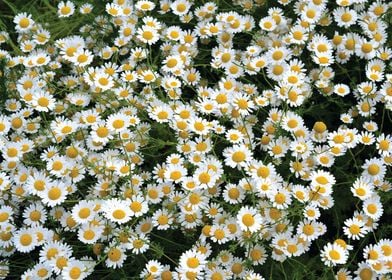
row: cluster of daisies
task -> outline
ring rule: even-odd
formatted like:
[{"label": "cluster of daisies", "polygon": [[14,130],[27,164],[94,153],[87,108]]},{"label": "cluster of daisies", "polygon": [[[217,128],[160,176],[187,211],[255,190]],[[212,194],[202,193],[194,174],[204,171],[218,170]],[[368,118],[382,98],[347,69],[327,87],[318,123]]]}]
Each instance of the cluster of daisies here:
[{"label": "cluster of daisies", "polygon": [[[388,279],[386,275],[392,272],[392,239],[377,239],[377,230],[384,211],[382,195],[391,190],[392,135],[385,132],[392,104],[392,74],[388,73],[392,49],[387,46],[387,24],[384,20],[390,6],[387,1],[339,0],[330,3],[325,0],[279,0],[270,8],[259,0],[236,0],[231,3],[183,0],[137,1],[115,0],[102,7],[65,1],[57,5],[58,22],[86,17],[85,24],[66,37],[54,38],[46,24],[37,22],[26,12],[18,13],[13,20],[16,32],[0,32],[0,58],[5,64],[3,75],[7,96],[0,114],[0,248],[1,276],[13,271],[13,256],[25,256],[29,261],[21,279],[84,279],[99,269],[113,270],[124,267],[148,253],[162,250],[158,242],[169,242],[170,246],[182,250],[175,259],[163,250],[156,259],[147,259],[136,275],[143,279],[264,279],[259,270],[267,261],[282,262],[308,253],[319,244],[319,261],[339,279]],[[333,193],[336,188],[344,188],[352,195],[351,216],[343,217],[337,233],[327,233],[334,229],[322,219],[324,211],[336,207]],[[310,122],[303,115],[317,100],[334,100],[346,105],[333,124],[321,118]],[[336,171],[349,160],[354,180],[341,182]],[[193,241],[185,246],[164,237],[184,235]],[[166,148],[167,153],[146,156],[155,144]],[[171,135],[167,140],[153,136],[158,127]],[[364,66],[357,70],[350,67],[353,62]],[[11,51],[8,43],[13,40],[15,49]],[[337,237],[325,240],[324,235]]]}]

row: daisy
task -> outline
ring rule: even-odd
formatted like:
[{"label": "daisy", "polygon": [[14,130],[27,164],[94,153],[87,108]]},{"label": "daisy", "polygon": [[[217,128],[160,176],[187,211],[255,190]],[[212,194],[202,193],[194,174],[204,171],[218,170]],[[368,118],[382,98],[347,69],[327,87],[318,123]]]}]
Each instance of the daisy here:
[{"label": "daisy", "polygon": [[137,29],[137,37],[141,42],[146,43],[149,45],[152,45],[156,43],[159,39],[159,35],[157,30],[151,27],[145,25],[140,28]]},{"label": "daisy", "polygon": [[26,13],[19,13],[14,17],[13,21],[16,25],[15,27],[17,30],[18,31],[24,32],[30,30],[34,25],[35,24],[33,20],[31,15]]},{"label": "daisy", "polygon": [[328,66],[334,63],[334,57],[332,53],[333,52],[327,51],[329,52],[317,52],[313,55],[312,56],[313,61],[317,64],[321,66]]},{"label": "daisy", "polygon": [[350,218],[352,219],[348,219],[344,222],[345,226],[343,229],[344,230],[344,234],[348,236],[347,237],[351,239],[358,240],[364,236],[368,231],[365,227],[365,222],[360,220],[356,218]]},{"label": "daisy", "polygon": [[260,274],[253,271],[246,271],[244,275],[244,278],[242,279],[251,280],[265,280],[265,278],[260,275]]},{"label": "daisy", "polygon": [[[147,262],[145,266],[146,266],[145,270],[142,270],[145,271],[147,275],[152,276],[152,277],[160,275],[163,269],[163,267],[161,263],[155,260],[151,260]],[[141,273],[144,274],[143,272]]]},{"label": "daisy", "polygon": [[108,219],[113,222],[118,222],[116,223],[122,224],[128,222],[131,218],[132,213],[128,205],[128,201],[114,198],[104,202],[102,206],[102,211],[107,219]]},{"label": "daisy", "polygon": [[367,68],[366,72],[366,76],[370,81],[377,82],[381,82],[384,78],[384,73],[378,71],[372,70],[368,70]]},{"label": "daisy", "polygon": [[279,209],[283,209],[288,208],[292,201],[291,194],[289,191],[283,188],[279,188],[277,189],[273,189],[269,192],[267,194],[268,197],[272,203],[274,207],[278,208]]},{"label": "daisy", "polygon": [[57,9],[58,7],[58,15],[60,18],[63,17],[69,17],[73,14],[75,10],[75,6],[73,2],[69,1],[66,2],[62,1],[58,4]]},{"label": "daisy", "polygon": [[203,270],[207,262],[206,260],[206,256],[203,254],[195,250],[189,250],[182,253],[182,254],[179,259],[179,265],[181,269],[186,269],[190,271],[194,271],[198,272]]},{"label": "daisy", "polygon": [[29,193],[35,195],[39,193],[44,191],[47,187],[51,180],[45,173],[37,171],[36,171],[27,179],[26,183],[26,187]]},{"label": "daisy", "polygon": [[338,26],[347,28],[352,25],[357,21],[357,13],[353,10],[347,8],[339,7],[334,10],[333,13],[335,20],[336,21]]},{"label": "daisy", "polygon": [[150,218],[144,218],[137,224],[135,230],[137,234],[142,234],[149,235],[147,234],[153,230],[153,228],[152,219]]},{"label": "daisy", "polygon": [[358,268],[355,272],[356,276],[357,275],[356,279],[363,279],[376,280],[378,276],[378,274],[372,269],[370,265],[365,262],[361,262],[358,264]]},{"label": "daisy", "polygon": [[294,113],[290,111],[282,118],[282,128],[286,130],[291,132],[295,132],[298,128],[303,127],[304,123],[303,119],[301,117]]},{"label": "daisy", "polygon": [[351,115],[347,113],[342,114],[340,115],[340,119],[343,123],[347,124],[351,124],[353,121],[353,119]]},{"label": "daisy", "polygon": [[99,226],[87,224],[84,224],[79,228],[78,233],[78,239],[85,244],[95,244],[102,235],[104,231],[104,227],[103,226]]},{"label": "daisy", "polygon": [[369,245],[364,248],[363,253],[364,259],[366,259],[369,264],[375,264],[380,261],[380,257],[382,256],[382,251],[380,247],[378,246],[373,245]]},{"label": "daisy", "polygon": [[66,185],[66,183],[58,181],[52,181],[54,182],[50,182],[45,190],[37,194],[41,197],[43,203],[51,207],[58,205],[65,201],[68,193]]},{"label": "daisy", "polygon": [[260,28],[264,30],[265,31],[269,32],[274,30],[277,26],[276,21],[271,16],[267,16],[262,18],[259,23]]},{"label": "daisy", "polygon": [[377,144],[376,146],[379,154],[383,156],[386,156],[392,154],[392,136],[390,135],[385,135],[383,132],[381,135],[377,137]]},{"label": "daisy", "polygon": [[[356,44],[355,48],[355,52],[358,57],[363,58],[370,60],[376,56],[376,51],[378,43],[373,41],[368,41],[364,39],[362,39]],[[373,78],[375,81],[380,80],[381,76],[382,78],[380,71],[370,70],[371,71],[373,71],[373,75],[368,75],[371,77],[371,81]],[[368,70],[366,73],[370,71]],[[378,74],[376,72],[380,73],[377,75]],[[377,76],[379,77],[378,79]]]},{"label": "daisy", "polygon": [[28,206],[23,212],[24,223],[29,226],[33,226],[37,225],[44,224],[47,218],[47,213],[45,209],[42,204],[38,203],[33,203]]},{"label": "daisy", "polygon": [[246,167],[248,163],[251,159],[251,152],[246,146],[242,145],[237,145],[232,147],[226,148],[223,152],[223,154],[225,158],[225,164],[233,168],[238,167]]},{"label": "daisy", "polygon": [[32,269],[32,278],[41,279],[46,279],[50,278],[51,274],[52,274],[52,270],[51,266],[47,263],[37,263]]},{"label": "daisy", "polygon": [[3,205],[4,206],[0,206],[0,224],[6,224],[13,221],[13,216],[12,216],[14,213],[13,209],[9,206]]},{"label": "daisy", "polygon": [[85,50],[81,48],[79,48],[74,54],[71,58],[70,61],[75,64],[75,65],[80,67],[84,67],[88,65],[93,61],[94,57],[92,53],[88,50]]},{"label": "daisy", "polygon": [[77,123],[71,120],[62,117],[57,119],[51,123],[51,126],[53,126],[53,130],[56,136],[58,135],[61,136],[66,136],[71,134],[75,132],[78,128],[78,127]]},{"label": "daisy", "polygon": [[173,216],[165,209],[160,209],[156,211],[155,212],[152,217],[153,223],[154,226],[157,227],[158,230],[166,230],[170,228],[174,220]]},{"label": "daisy", "polygon": [[116,133],[123,131],[130,125],[129,117],[126,115],[122,113],[116,113],[109,116],[106,121],[106,127],[110,128],[108,129]]},{"label": "daisy", "polygon": [[374,134],[370,132],[366,131],[362,131],[359,135],[359,143],[360,143],[367,146],[370,145],[372,145],[376,140]]},{"label": "daisy", "polygon": [[89,103],[90,103],[91,99],[89,95],[84,93],[73,93],[75,94],[70,94],[67,96],[67,100],[72,104],[76,106],[86,107]]},{"label": "daisy", "polygon": [[247,250],[247,252],[245,252],[245,256],[251,260],[253,265],[260,265],[264,264],[267,259],[268,256],[266,251],[265,248],[259,245],[255,245]]},{"label": "daisy", "polygon": [[[292,88],[293,87],[295,88],[300,87],[302,86],[305,80],[305,74],[302,73],[297,71],[290,70],[286,72],[285,72],[282,78],[281,84],[288,87]],[[290,99],[295,101],[294,95],[289,93],[291,93],[291,89],[290,88],[287,94],[289,98]],[[297,95],[298,97],[297,91],[294,91]]]},{"label": "daisy", "polygon": [[300,237],[307,241],[312,241],[316,239],[321,235],[325,233],[326,229],[326,228],[323,224],[313,221],[306,221],[306,220],[300,222],[297,227],[297,234],[300,234]]},{"label": "daisy", "polygon": [[19,160],[23,155],[22,147],[20,143],[16,142],[18,143],[12,142],[11,141],[1,147],[1,149],[0,147],[4,159],[10,161],[19,161]]},{"label": "daisy", "polygon": [[268,154],[273,157],[276,158],[280,158],[284,157],[289,147],[287,146],[287,142],[285,138],[281,137],[277,138],[277,139],[270,142],[267,147],[268,147]]},{"label": "daisy", "polygon": [[219,244],[223,244],[228,242],[232,237],[228,228],[226,225],[213,225],[210,229],[210,233],[209,235],[212,241]]},{"label": "daisy", "polygon": [[328,152],[327,150],[321,151],[318,150],[316,146],[316,149],[315,149],[317,153],[316,155],[316,159],[319,164],[324,167],[330,167],[334,165],[335,159],[332,153]]},{"label": "daisy", "polygon": [[303,209],[304,217],[307,218],[309,220],[317,220],[320,216],[321,215],[320,211],[315,204],[312,204],[307,206]]},{"label": "daisy", "polygon": [[309,5],[305,5],[305,6],[301,11],[300,15],[302,19],[303,20],[308,24],[312,24],[317,22],[321,17],[322,13],[322,10],[318,7],[317,6],[310,3]]},{"label": "daisy", "polygon": [[242,207],[239,211],[237,215],[237,219],[238,223],[243,231],[257,232],[261,228],[262,224],[262,217],[257,211],[255,208],[246,207]]},{"label": "daisy", "polygon": [[181,28],[181,27],[174,25],[175,26],[171,26],[164,30],[164,36],[168,39],[174,41],[178,41],[182,38],[183,32],[183,31]]},{"label": "daisy", "polygon": [[109,132],[111,132],[105,123],[106,122],[100,121],[102,122],[97,122],[94,124],[92,126],[90,134],[92,138],[93,141],[100,143],[106,143],[113,138],[112,134]]},{"label": "daisy", "polygon": [[180,203],[185,208],[189,210],[195,211],[200,209],[202,208],[206,208],[208,203],[208,198],[206,197],[205,196],[203,192],[199,190],[192,190],[191,192],[186,195]]},{"label": "daisy", "polygon": [[335,178],[331,173],[326,171],[319,170],[317,171],[313,171],[310,176],[311,176],[311,185],[316,188],[320,188],[334,185],[336,182]]},{"label": "daisy", "polygon": [[30,252],[31,251],[36,247],[37,243],[37,237],[34,233],[30,227],[30,229],[26,228],[21,228],[21,229],[14,233],[13,236],[13,244],[18,251],[24,253]]},{"label": "daisy", "polygon": [[392,259],[392,244],[391,240],[387,239],[382,239],[378,241],[377,245],[381,250],[382,256],[380,257],[386,261],[388,261]]},{"label": "daisy", "polygon": [[309,190],[305,186],[297,184],[292,186],[291,191],[293,194],[294,198],[295,198],[299,201],[303,203],[309,200]]},{"label": "daisy", "polygon": [[383,205],[381,204],[380,197],[377,195],[373,195],[373,196],[363,201],[363,210],[365,214],[374,220],[379,220],[383,213]]},{"label": "daisy", "polygon": [[252,100],[251,101],[247,95],[240,93],[236,93],[233,97],[232,103],[234,108],[241,114],[239,115],[245,116],[249,115],[253,110],[255,107],[254,103]]},{"label": "daisy", "polygon": [[81,5],[79,9],[79,12],[82,14],[87,14],[91,13],[93,9],[93,5],[89,3],[84,3],[86,4]]},{"label": "daisy", "polygon": [[162,70],[171,73],[175,73],[183,69],[184,63],[180,55],[172,55],[165,58],[162,63],[163,65]]},{"label": "daisy", "polygon": [[236,204],[240,203],[244,200],[245,196],[243,189],[234,184],[227,184],[223,192],[223,199],[230,204]]},{"label": "daisy", "polygon": [[188,13],[188,12],[191,7],[191,3],[186,0],[177,0],[173,2],[172,2],[170,6],[171,9],[174,14],[178,16],[182,16]]},{"label": "daisy", "polygon": [[79,280],[84,279],[88,276],[87,269],[84,263],[84,262],[76,260],[70,260],[67,265],[61,272],[62,277],[66,279],[75,279]]},{"label": "daisy", "polygon": [[51,175],[53,175],[59,178],[60,178],[66,174],[69,167],[70,167],[71,163],[68,159],[67,157],[63,156],[56,155],[47,161],[46,165],[47,169]]},{"label": "daisy", "polygon": [[39,92],[35,92],[32,97],[32,106],[33,104],[35,110],[42,112],[47,112],[53,110],[55,107],[55,100],[52,95],[51,96],[48,92],[42,91],[37,91]]},{"label": "daisy", "polygon": [[[138,80],[143,83],[148,84],[154,83],[157,79],[159,77],[158,73],[155,72],[151,70],[142,70],[138,76]],[[146,89],[148,89],[147,87]]]},{"label": "daisy", "polygon": [[334,93],[342,97],[343,97],[350,93],[350,89],[347,85],[343,84],[335,84],[334,89]]},{"label": "daisy", "polygon": [[376,122],[372,121],[367,121],[363,123],[363,127],[366,131],[371,132],[376,132],[378,129],[378,124]]},{"label": "daisy", "polygon": [[371,197],[374,192],[374,188],[370,181],[365,177],[358,177],[354,182],[352,187],[351,188],[353,195],[361,199],[361,200],[365,200]]},{"label": "daisy", "polygon": [[123,16],[123,12],[122,8],[118,5],[114,3],[107,3],[105,6],[105,11],[110,15],[113,17],[118,17]]},{"label": "daisy", "polygon": [[152,1],[143,0],[136,2],[135,7],[137,9],[146,12],[146,11],[150,11],[154,10],[155,6],[156,6],[154,2]]},{"label": "daisy", "polygon": [[99,72],[94,75],[94,85],[104,91],[107,90],[108,90],[114,87],[114,82],[113,77],[106,73],[102,71]]},{"label": "daisy", "polygon": [[109,268],[113,268],[122,267],[124,262],[127,257],[125,253],[125,247],[112,244],[105,248],[104,252],[107,257],[105,261],[106,266]]},{"label": "daisy", "polygon": [[376,103],[374,100],[366,98],[357,102],[356,108],[358,109],[358,113],[362,116],[366,117],[370,117],[372,115],[376,112],[376,108],[375,107]]},{"label": "daisy", "polygon": [[129,249],[132,250],[132,253],[137,254],[141,254],[145,252],[149,249],[149,239],[146,235],[142,234],[138,235],[134,235],[129,238]]},{"label": "daisy", "polygon": [[288,49],[284,47],[276,47],[267,51],[266,56],[269,61],[273,64],[278,64],[284,62],[282,61],[286,61],[290,60],[291,56],[291,51]]},{"label": "daisy", "polygon": [[11,128],[10,121],[8,117],[4,115],[0,115],[0,135],[6,135],[10,129]]},{"label": "daisy", "polygon": [[231,129],[227,131],[226,130],[225,135],[226,139],[233,144],[237,144],[242,142],[244,139],[243,133],[236,129]]},{"label": "daisy", "polygon": [[[34,66],[42,66],[46,65],[50,62],[51,58],[50,57],[47,53],[41,51],[39,52],[34,52],[34,55],[33,53],[31,59],[33,62]],[[27,60],[23,62],[25,63],[29,60]],[[26,64],[25,66],[27,66]],[[29,64],[28,66],[30,66]]]},{"label": "daisy", "polygon": [[333,244],[329,243],[328,244],[324,246],[322,251],[320,252],[321,258],[325,265],[330,266],[334,266],[338,264],[344,264],[347,262],[348,258],[348,253],[344,248],[337,244]]},{"label": "daisy", "polygon": [[149,203],[156,204],[160,203],[164,195],[163,191],[162,190],[161,185],[149,184],[147,185],[146,194],[146,199]]},{"label": "daisy", "polygon": [[173,181],[177,183],[181,181],[186,175],[187,177],[187,169],[182,166],[183,165],[177,164],[175,165],[169,165],[165,172],[165,178],[170,181]]},{"label": "daisy", "polygon": [[366,159],[365,163],[362,166],[363,169],[362,176],[368,179],[373,180],[382,180],[384,177],[386,170],[386,168],[381,159],[373,158],[371,159]]},{"label": "daisy", "polygon": [[128,208],[129,208],[131,212],[131,216],[139,217],[148,212],[148,208],[149,210],[148,203],[143,196],[139,195],[133,195],[129,200],[127,203],[128,203]]},{"label": "daisy", "polygon": [[94,219],[95,213],[94,208],[96,207],[96,203],[92,202],[94,201],[88,201],[84,200],[82,201],[81,201],[72,208],[72,216],[75,221],[80,224],[88,223]]},{"label": "daisy", "polygon": [[300,25],[294,25],[290,30],[290,41],[295,44],[302,44],[306,42],[308,38],[308,33],[307,29],[306,29]]},{"label": "daisy", "polygon": [[48,241],[48,242],[44,244],[39,253],[40,257],[40,262],[46,263],[47,262],[52,260],[58,256],[60,254],[64,255],[68,255],[72,254],[72,250],[69,246],[64,244],[57,241]]},{"label": "daisy", "polygon": [[228,49],[222,48],[224,49],[214,49],[213,52],[217,54],[216,55],[214,59],[214,64],[215,64],[220,67],[227,67],[231,65],[234,61],[235,57],[235,51],[232,49]]},{"label": "daisy", "polygon": [[192,117],[188,120],[189,124],[189,128],[195,133],[199,135],[207,135],[210,130],[211,130],[211,126],[209,122],[206,120],[202,118],[198,117]]}]

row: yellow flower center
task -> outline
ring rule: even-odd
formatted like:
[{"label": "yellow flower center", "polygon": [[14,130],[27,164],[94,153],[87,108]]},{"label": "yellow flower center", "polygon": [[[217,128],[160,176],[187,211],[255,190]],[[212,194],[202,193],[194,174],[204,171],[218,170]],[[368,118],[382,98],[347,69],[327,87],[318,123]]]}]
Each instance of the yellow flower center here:
[{"label": "yellow flower center", "polygon": [[368,173],[373,176],[377,175],[380,171],[380,167],[376,164],[370,164],[367,169]]},{"label": "yellow flower center", "polygon": [[89,217],[90,213],[91,212],[89,208],[83,208],[79,210],[79,217],[82,219],[87,219],[85,218]]},{"label": "yellow flower center", "polygon": [[58,187],[53,187],[53,188],[49,190],[48,195],[49,199],[52,200],[56,200],[60,198],[62,193],[61,189]]},{"label": "yellow flower center", "polygon": [[137,201],[133,201],[130,206],[130,207],[133,212],[140,212],[142,209],[142,205],[141,203]]},{"label": "yellow flower center", "polygon": [[354,235],[356,235],[360,233],[360,228],[359,226],[354,224],[355,225],[351,225],[349,228],[350,233]]},{"label": "yellow flower center", "polygon": [[71,278],[72,279],[78,279],[80,277],[81,273],[81,269],[78,267],[74,267],[70,270],[69,275]]},{"label": "yellow flower center", "polygon": [[126,215],[125,211],[124,211],[120,209],[116,209],[112,214],[115,219],[119,219],[119,220],[123,219]]},{"label": "yellow flower center", "polygon": [[31,235],[29,234],[22,234],[20,237],[20,243],[24,246],[29,246],[32,242],[33,240]]},{"label": "yellow flower center", "polygon": [[331,250],[329,253],[329,257],[333,260],[339,260],[340,258],[340,253],[336,250]]},{"label": "yellow flower center", "polygon": [[69,6],[65,6],[60,9],[60,13],[64,15],[68,15],[71,11],[71,8]]},{"label": "yellow flower center", "polygon": [[246,156],[244,152],[240,151],[237,151],[233,153],[232,156],[232,160],[237,163],[244,161],[246,158]]},{"label": "yellow flower center", "polygon": [[111,248],[108,253],[108,257],[112,262],[116,262],[120,260],[122,253],[119,249],[115,248]]},{"label": "yellow flower center", "polygon": [[347,22],[351,21],[352,17],[352,15],[348,12],[344,13],[343,13],[341,17],[342,21]]},{"label": "yellow flower center", "polygon": [[87,230],[83,233],[83,237],[87,240],[92,240],[95,236],[95,232],[92,230],[89,229]]},{"label": "yellow flower center", "polygon": [[254,217],[251,214],[247,213],[248,214],[244,214],[242,218],[242,221],[245,226],[250,227],[253,225],[254,225],[255,221]]},{"label": "yellow flower center", "polygon": [[189,258],[188,258],[187,262],[187,266],[193,269],[197,268],[200,264],[199,260],[195,257],[191,257]]}]

